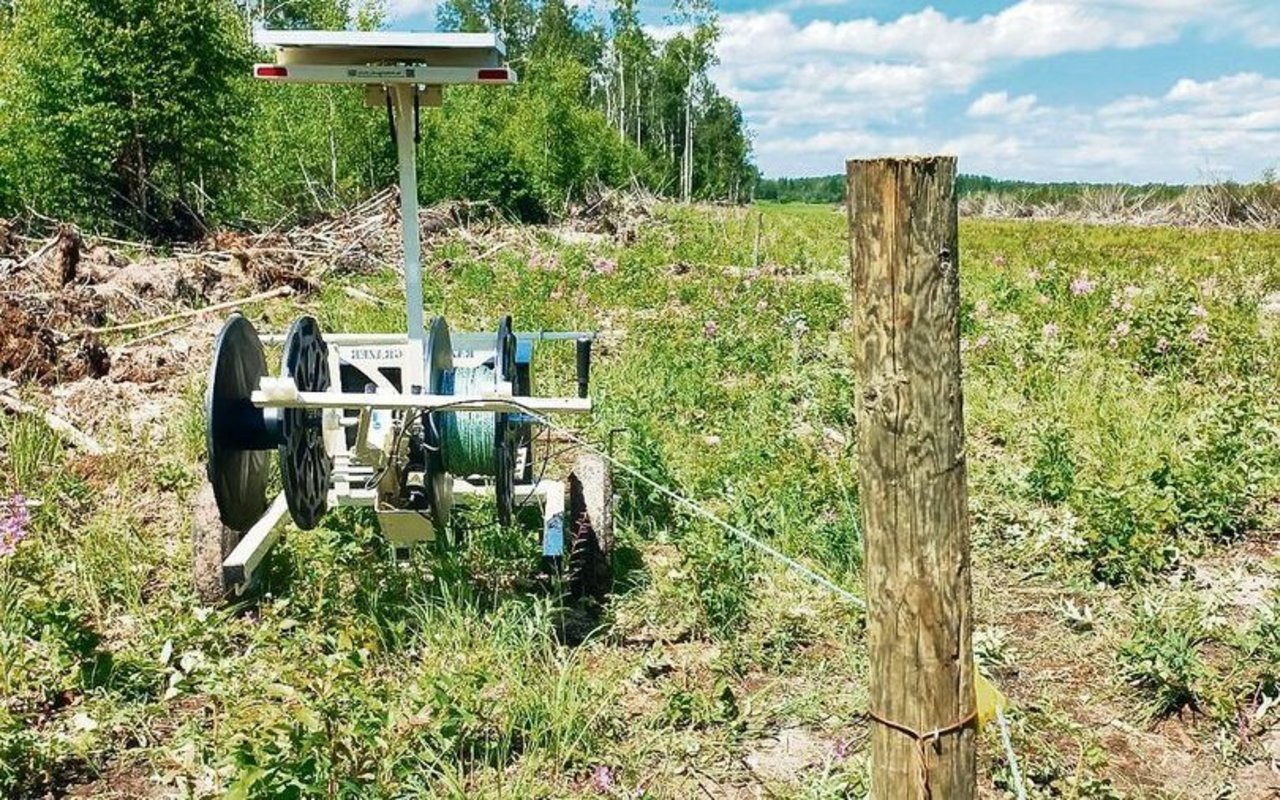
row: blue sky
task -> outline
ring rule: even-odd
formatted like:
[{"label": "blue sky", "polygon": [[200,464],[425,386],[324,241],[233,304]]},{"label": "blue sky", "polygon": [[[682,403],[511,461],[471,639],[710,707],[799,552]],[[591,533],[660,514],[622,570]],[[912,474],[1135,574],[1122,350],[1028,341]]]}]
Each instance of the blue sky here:
[{"label": "blue sky", "polygon": [[[724,92],[739,102],[753,132],[757,162],[767,176],[839,173],[846,157],[931,152],[957,153],[963,171],[1037,180],[1108,180],[1188,182],[1220,178],[1250,179],[1280,165],[1280,0],[973,0],[927,3],[880,0],[720,0],[722,34],[713,76]],[[430,29],[434,22],[433,0],[389,0],[393,27]],[[646,2],[646,19],[660,34],[666,7]]]}]

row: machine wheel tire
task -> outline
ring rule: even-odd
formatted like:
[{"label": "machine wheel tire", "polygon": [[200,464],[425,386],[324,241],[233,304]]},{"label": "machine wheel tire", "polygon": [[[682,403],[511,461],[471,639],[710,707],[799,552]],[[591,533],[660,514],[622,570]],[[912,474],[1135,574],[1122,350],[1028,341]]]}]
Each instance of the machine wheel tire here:
[{"label": "machine wheel tire", "polygon": [[613,538],[612,497],[613,487],[609,464],[599,454],[584,454],[575,461],[573,469],[566,481],[566,536],[565,547],[568,563],[568,582],[570,593],[575,597],[603,601],[612,589],[613,578],[612,565]]},{"label": "machine wheel tire", "polygon": [[194,588],[202,605],[218,606],[228,599],[232,589],[225,583],[222,563],[242,538],[242,533],[229,527],[222,522],[212,486],[206,483],[200,489],[193,502],[192,516],[193,580]]}]

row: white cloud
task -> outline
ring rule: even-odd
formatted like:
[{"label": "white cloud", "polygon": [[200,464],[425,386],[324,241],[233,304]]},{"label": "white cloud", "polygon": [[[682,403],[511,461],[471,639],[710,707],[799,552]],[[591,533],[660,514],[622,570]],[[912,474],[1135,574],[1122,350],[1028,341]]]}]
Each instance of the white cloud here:
[{"label": "white cloud", "polygon": [[1025,118],[1035,107],[1037,100],[1035,95],[1029,94],[1011,98],[1006,91],[984,93],[971,104],[967,111],[968,116],[978,118],[1001,117],[1008,118],[1015,121]]},{"label": "white cloud", "polygon": [[[996,12],[968,19],[930,7],[885,21],[868,18],[798,22],[789,12],[792,0],[770,10],[724,15],[714,76],[721,89],[739,102],[756,136],[757,159],[766,174],[836,173],[846,156],[883,152],[939,151],[946,145],[966,160],[964,169],[1036,177],[1193,179],[1208,164],[1232,164],[1246,174],[1280,149],[1227,152],[1229,146],[1265,147],[1274,134],[1277,92],[1272,79],[1248,73],[1210,81],[1187,79],[1170,86],[1165,95],[1122,97],[1094,109],[1047,107],[1033,94],[994,89],[968,99],[966,118],[942,131],[931,129],[930,111],[947,98],[964,97],[982,82],[1027,60],[1173,43],[1195,29],[1231,48],[1244,41],[1261,48],[1272,37],[1280,44],[1280,5],[1271,0],[1022,0]],[[1182,133],[1169,132],[1174,125],[1185,125]]]}]

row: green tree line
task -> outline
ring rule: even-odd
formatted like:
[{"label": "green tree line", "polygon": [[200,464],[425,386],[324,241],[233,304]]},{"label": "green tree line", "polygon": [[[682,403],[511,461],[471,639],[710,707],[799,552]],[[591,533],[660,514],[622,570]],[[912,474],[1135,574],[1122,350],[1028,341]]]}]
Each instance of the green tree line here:
[{"label": "green tree line", "polygon": [[[1072,182],[1056,182],[1042,183],[1027,181],[998,179],[989,176],[961,174],[957,179],[957,193],[961,196],[990,193],[1013,195],[1028,203],[1066,202],[1078,197],[1082,192],[1092,189],[1121,187],[1158,200],[1169,200],[1186,191],[1187,187],[1182,185],[1159,184],[1131,185]],[[783,203],[843,203],[845,194],[845,178],[842,174],[830,176],[762,178],[756,182],[755,199]]]},{"label": "green tree line", "polygon": [[[266,84],[250,78],[251,63],[271,56],[252,47],[249,33],[256,24],[275,28],[376,29],[386,21],[381,0],[0,0],[0,217],[31,211],[91,227],[151,237],[192,237],[215,225],[260,225],[300,219],[359,199],[395,182],[395,157],[384,114],[365,107],[359,87]],[[447,0],[440,10],[441,29],[500,32],[522,82],[516,87],[450,87],[442,110],[423,110],[420,162],[422,202],[453,198],[488,201],[525,219],[545,219],[598,186],[639,186],[672,198],[739,201],[750,197],[756,177],[747,130],[737,105],[720,94],[709,76],[718,29],[714,8],[700,0],[677,0],[669,17],[680,33],[658,42],[641,25],[634,0],[617,0],[606,20],[596,19],[563,0]]]}]

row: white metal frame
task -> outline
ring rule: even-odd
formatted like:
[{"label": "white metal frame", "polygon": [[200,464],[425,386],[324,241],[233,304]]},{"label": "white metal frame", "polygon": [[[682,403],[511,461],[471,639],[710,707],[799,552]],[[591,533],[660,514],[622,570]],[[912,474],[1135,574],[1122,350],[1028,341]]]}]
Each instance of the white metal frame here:
[{"label": "white metal frame", "polygon": [[[254,43],[275,50],[275,63],[254,65],[254,76],[274,82],[366,85],[366,101],[389,102],[394,121],[400,188],[400,215],[404,248],[407,331],[402,334],[329,334],[329,383],[336,391],[301,392],[290,378],[265,377],[250,399],[259,408],[307,408],[323,410],[323,444],[334,461],[329,497],[330,506],[370,506],[376,509],[388,538],[399,546],[434,538],[432,523],[420,511],[382,506],[378,485],[370,485],[398,455],[399,432],[418,422],[420,410],[556,413],[588,413],[592,407],[590,399],[571,397],[514,397],[511,383],[498,383],[491,393],[465,397],[399,392],[383,369],[399,369],[401,389],[425,385],[425,343],[416,154],[419,108],[439,104],[441,86],[475,84],[508,85],[517,83],[517,74],[504,63],[505,47],[494,34],[451,34],[257,30]],[[289,509],[281,493],[223,563],[225,578],[239,592],[251,583],[253,573],[278,538],[277,526]],[[515,486],[516,498],[535,499],[543,507],[543,553],[559,556],[563,547],[564,484],[556,480]],[[458,365],[480,363],[494,356],[494,334],[459,334],[452,340]],[[342,366],[355,367],[373,387],[370,393],[341,392]],[[455,477],[454,494],[462,502],[492,494],[492,487]],[[524,339],[580,338],[582,333],[520,334]],[[527,465],[533,453],[521,452],[517,459]],[[262,340],[277,343],[284,337],[267,335]],[[348,430],[355,429],[354,446],[348,444]]]}]

